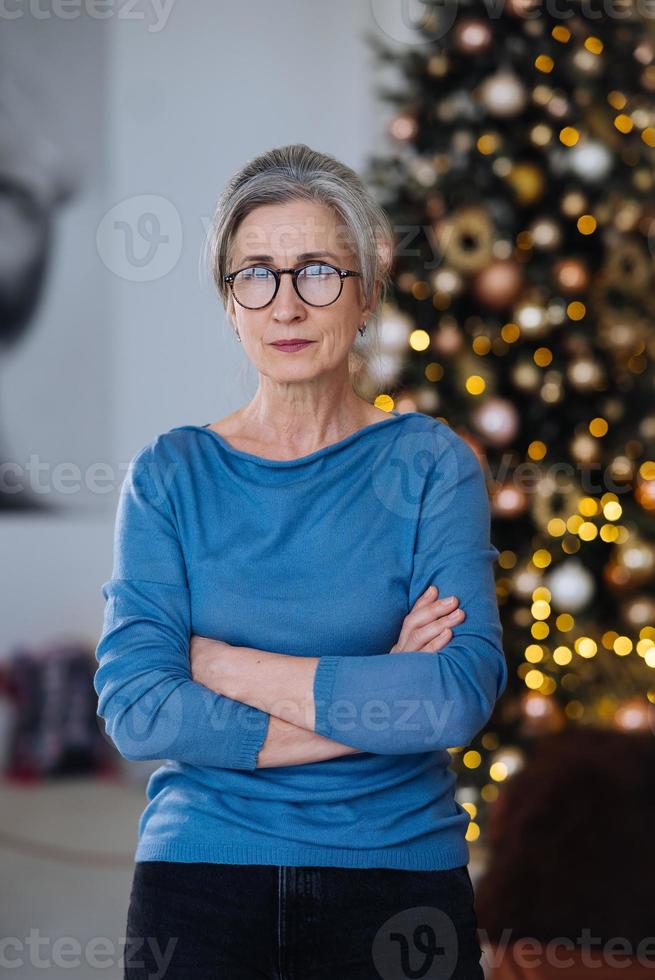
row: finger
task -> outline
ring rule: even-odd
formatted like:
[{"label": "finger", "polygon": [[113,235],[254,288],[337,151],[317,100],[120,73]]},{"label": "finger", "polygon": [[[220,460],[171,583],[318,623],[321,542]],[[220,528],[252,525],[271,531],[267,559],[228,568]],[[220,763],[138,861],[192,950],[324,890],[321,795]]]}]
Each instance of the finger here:
[{"label": "finger", "polygon": [[439,615],[449,612],[458,606],[459,600],[457,596],[447,596],[433,599],[428,605]]},{"label": "finger", "polygon": [[445,599],[439,599],[427,604],[419,606],[410,612],[404,621],[412,628],[419,628],[440,620],[457,611],[459,599],[456,596],[449,600]]},{"label": "finger", "polygon": [[452,632],[448,629],[443,629],[439,635],[424,645],[419,652],[438,652],[448,645],[448,643],[452,637]]},{"label": "finger", "polygon": [[414,607],[420,604],[422,605],[427,602],[435,599],[438,593],[437,587],[430,585],[424,592],[415,602]]},{"label": "finger", "polygon": [[439,627],[445,629],[447,628],[452,630],[456,626],[463,622],[466,615],[463,609],[458,608],[434,621]]},{"label": "finger", "polygon": [[460,608],[447,615],[447,616],[434,619],[427,624],[413,630],[412,635],[416,646],[420,647],[438,637],[441,632],[447,629],[450,630],[463,621],[465,613]]},{"label": "finger", "polygon": [[440,633],[432,642],[434,649],[440,650],[447,646],[450,641],[453,637],[453,630],[449,627],[445,627]]}]

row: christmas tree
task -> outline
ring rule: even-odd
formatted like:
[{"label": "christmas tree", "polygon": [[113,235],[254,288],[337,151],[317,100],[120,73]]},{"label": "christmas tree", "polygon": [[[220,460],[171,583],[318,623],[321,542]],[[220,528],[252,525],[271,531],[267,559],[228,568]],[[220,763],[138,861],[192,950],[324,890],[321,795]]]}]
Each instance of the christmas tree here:
[{"label": "christmas tree", "polygon": [[533,736],[569,725],[611,725],[625,730],[655,727],[655,360],[653,255],[655,251],[655,68],[652,29],[627,2],[602,10],[578,3],[558,3],[552,12],[530,0],[510,0],[505,5],[456,4],[423,3],[425,15],[415,29],[416,43],[387,46],[377,35],[370,38],[380,64],[394,66],[401,81],[379,93],[393,108],[389,153],[371,158],[363,176],[391,217],[396,235],[392,290],[380,323],[376,405],[425,412],[450,425],[474,448],[487,475],[492,517],[492,541],[499,550],[496,581],[509,671],[508,687],[488,724],[471,746],[454,747],[453,766],[459,774],[459,798],[471,815],[469,840],[484,832],[486,804],[496,798],[501,782],[525,762]]}]

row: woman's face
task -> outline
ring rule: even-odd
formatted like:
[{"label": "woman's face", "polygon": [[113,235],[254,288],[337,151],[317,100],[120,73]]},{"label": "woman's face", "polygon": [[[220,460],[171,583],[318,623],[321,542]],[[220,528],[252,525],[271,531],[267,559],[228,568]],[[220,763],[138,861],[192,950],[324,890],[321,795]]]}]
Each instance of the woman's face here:
[{"label": "woman's face", "polygon": [[[363,302],[359,277],[346,277],[341,294],[332,305],[317,307],[305,303],[296,292],[290,275],[283,275],[275,299],[263,309],[252,310],[241,307],[230,294],[227,312],[232,323],[237,327],[244,350],[259,372],[277,381],[308,380],[346,364],[359,326],[370,312]],[[348,243],[345,226],[331,209],[319,203],[303,201],[291,201],[283,204],[263,205],[251,212],[241,223],[234,238],[228,271],[232,272],[252,264],[291,269],[308,261],[302,254],[313,253],[311,259],[324,260],[339,268],[360,271]],[[277,349],[272,342],[300,338],[311,341],[309,345],[292,352]]]}]

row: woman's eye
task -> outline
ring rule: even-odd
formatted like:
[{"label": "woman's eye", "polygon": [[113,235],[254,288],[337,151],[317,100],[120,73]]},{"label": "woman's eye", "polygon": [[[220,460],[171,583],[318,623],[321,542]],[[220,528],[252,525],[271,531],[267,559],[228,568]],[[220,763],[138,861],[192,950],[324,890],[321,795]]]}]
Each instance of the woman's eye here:
[{"label": "woman's eye", "polygon": [[313,264],[315,265],[306,266],[301,272],[306,275],[311,276],[324,276],[332,274],[336,274],[334,269],[329,266],[321,264]]},{"label": "woman's eye", "polygon": [[265,278],[270,274],[270,270],[263,267],[253,267],[245,270],[241,273],[246,279]]}]

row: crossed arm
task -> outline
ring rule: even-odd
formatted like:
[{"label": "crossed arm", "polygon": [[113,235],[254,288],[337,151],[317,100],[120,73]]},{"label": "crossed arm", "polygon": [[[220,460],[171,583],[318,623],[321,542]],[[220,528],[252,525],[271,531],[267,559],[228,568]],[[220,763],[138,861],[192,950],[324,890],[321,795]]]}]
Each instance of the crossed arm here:
[{"label": "crossed arm", "polygon": [[318,658],[296,657],[232,645],[193,634],[191,639],[190,652],[193,679],[213,692],[250,705],[268,713],[270,717],[266,736],[257,757],[257,768],[314,762],[361,751],[336,742],[313,731],[315,715],[312,689]]},{"label": "crossed arm", "polygon": [[[471,450],[459,441],[456,459],[443,471],[452,475],[450,483],[434,478],[421,499],[409,593],[410,609],[391,654],[325,656],[318,658],[295,657],[194,636],[191,631],[191,600],[181,545],[167,497],[156,491],[151,447],[139,453],[132,462],[122,488],[114,534],[114,562],[111,579],[101,586],[106,601],[102,635],[95,651],[99,667],[94,678],[99,716],[105,719],[107,734],[127,759],[175,759],[185,763],[240,769],[307,763],[360,751],[387,754],[414,753],[467,744],[485,723],[507,680],[491,563],[498,554],[489,542],[489,514],[483,474]],[[445,629],[444,606],[426,587],[435,581],[466,608],[467,626],[464,631]],[[353,713],[345,725],[330,709],[344,704]],[[444,648],[443,656],[424,656]]]},{"label": "crossed arm", "polygon": [[[290,656],[227,643],[193,634],[190,645],[190,660],[193,679],[215,693],[260,709],[270,715],[266,737],[256,759],[258,768],[301,764],[324,760],[363,751],[315,732],[316,715],[313,688],[319,658]],[[435,653],[448,643],[452,635],[451,626],[464,619],[464,611],[457,607],[457,597],[450,601],[438,598],[438,589],[425,591],[405,619],[398,641],[391,653],[402,653],[404,649]]]}]

